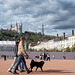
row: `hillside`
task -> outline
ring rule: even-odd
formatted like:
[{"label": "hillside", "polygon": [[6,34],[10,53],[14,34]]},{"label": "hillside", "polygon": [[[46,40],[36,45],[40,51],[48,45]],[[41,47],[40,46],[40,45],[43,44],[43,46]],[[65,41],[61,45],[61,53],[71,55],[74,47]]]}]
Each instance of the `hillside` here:
[{"label": "hillside", "polygon": [[28,43],[33,42],[37,43],[35,42],[39,41],[43,41],[46,40],[47,41],[55,38],[55,36],[45,35],[40,34],[42,33],[29,32],[27,31],[24,33],[22,35],[17,33],[18,32],[14,32],[7,30],[0,30],[0,40],[16,40],[20,39],[21,36],[25,37],[25,39]]}]

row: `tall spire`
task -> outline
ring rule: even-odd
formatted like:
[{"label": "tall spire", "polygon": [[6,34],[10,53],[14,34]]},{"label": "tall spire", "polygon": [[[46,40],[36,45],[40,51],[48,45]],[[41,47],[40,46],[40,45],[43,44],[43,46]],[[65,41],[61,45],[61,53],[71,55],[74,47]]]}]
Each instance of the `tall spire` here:
[{"label": "tall spire", "polygon": [[22,23],[21,21],[21,25],[22,27]]},{"label": "tall spire", "polygon": [[16,25],[17,27],[17,23],[16,21]]},{"label": "tall spire", "polygon": [[17,32],[18,32],[18,28],[17,23],[16,21],[15,30]]},{"label": "tall spire", "polygon": [[23,25],[21,21],[21,35],[22,33],[22,25]]},{"label": "tall spire", "polygon": [[12,22],[10,25],[10,30],[12,30]]},{"label": "tall spire", "polygon": [[10,25],[12,28],[12,23]]},{"label": "tall spire", "polygon": [[44,35],[44,26],[42,22],[42,35]]}]

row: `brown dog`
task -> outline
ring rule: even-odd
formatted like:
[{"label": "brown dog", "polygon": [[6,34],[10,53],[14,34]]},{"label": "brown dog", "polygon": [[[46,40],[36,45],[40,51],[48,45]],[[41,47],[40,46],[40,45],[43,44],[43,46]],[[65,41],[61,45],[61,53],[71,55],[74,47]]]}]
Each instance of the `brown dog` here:
[{"label": "brown dog", "polygon": [[36,65],[36,70],[35,70],[36,72],[38,68],[42,69],[40,70],[43,71],[42,68],[44,64],[44,61],[37,62],[33,60],[31,60],[30,66],[29,70],[31,67],[31,73],[34,66],[35,67]]}]

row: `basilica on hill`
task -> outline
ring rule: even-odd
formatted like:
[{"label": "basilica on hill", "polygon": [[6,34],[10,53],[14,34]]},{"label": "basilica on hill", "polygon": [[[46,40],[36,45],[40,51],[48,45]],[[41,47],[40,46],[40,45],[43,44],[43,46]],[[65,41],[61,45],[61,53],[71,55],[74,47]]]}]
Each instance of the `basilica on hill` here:
[{"label": "basilica on hill", "polygon": [[22,22],[19,26],[18,24],[17,21],[14,27],[13,27],[11,23],[9,30],[10,28],[11,31],[15,31],[19,33],[20,34],[22,34]]}]

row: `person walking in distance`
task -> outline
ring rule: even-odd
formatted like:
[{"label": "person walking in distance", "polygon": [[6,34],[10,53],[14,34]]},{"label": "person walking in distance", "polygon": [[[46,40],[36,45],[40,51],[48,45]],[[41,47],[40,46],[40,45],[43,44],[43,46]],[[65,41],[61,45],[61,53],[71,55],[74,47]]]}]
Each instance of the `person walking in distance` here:
[{"label": "person walking in distance", "polygon": [[47,54],[44,52],[43,56],[44,60],[46,60]]},{"label": "person walking in distance", "polygon": [[27,53],[25,52],[24,47],[24,39],[25,38],[21,37],[20,42],[18,46],[18,60],[14,68],[13,74],[17,74],[16,70],[18,65],[19,65],[21,61],[23,61],[25,69],[26,69],[27,74],[31,73],[30,72],[26,65],[26,60],[25,62],[24,56],[27,57],[29,57]]},{"label": "person walking in distance", "polygon": [[53,55],[53,61],[55,59],[55,55]]},{"label": "person walking in distance", "polygon": [[47,60],[51,61],[50,60],[50,56],[47,52]]}]

